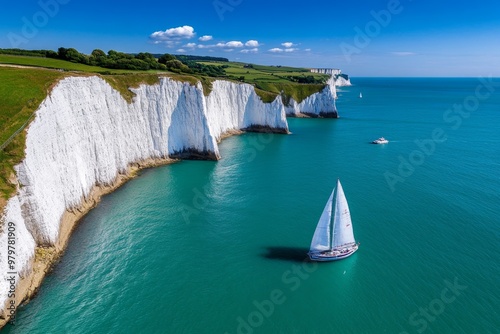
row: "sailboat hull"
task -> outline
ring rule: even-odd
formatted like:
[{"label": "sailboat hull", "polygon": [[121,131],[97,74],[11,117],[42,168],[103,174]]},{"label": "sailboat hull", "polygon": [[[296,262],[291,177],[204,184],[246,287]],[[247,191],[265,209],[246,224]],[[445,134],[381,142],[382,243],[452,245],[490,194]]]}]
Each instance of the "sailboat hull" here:
[{"label": "sailboat hull", "polygon": [[308,254],[311,260],[314,261],[326,262],[329,261],[335,261],[343,259],[348,257],[357,251],[358,247],[357,243],[356,245],[347,249],[341,250],[335,250],[320,252],[309,252]]}]

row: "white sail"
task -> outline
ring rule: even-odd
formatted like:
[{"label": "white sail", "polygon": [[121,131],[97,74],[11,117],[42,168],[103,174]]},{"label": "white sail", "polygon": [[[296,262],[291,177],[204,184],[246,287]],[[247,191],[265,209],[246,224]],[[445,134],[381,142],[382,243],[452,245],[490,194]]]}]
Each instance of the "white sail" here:
[{"label": "white sail", "polygon": [[342,187],[338,179],[337,186],[337,190],[335,208],[333,233],[332,240],[332,248],[338,247],[347,244],[355,242],[352,225],[350,213],[346,198]]},{"label": "white sail", "polygon": [[330,249],[330,226],[332,214],[332,208],[334,191],[333,190],[326,204],[322,214],[317,225],[310,247],[310,251],[324,251]]}]

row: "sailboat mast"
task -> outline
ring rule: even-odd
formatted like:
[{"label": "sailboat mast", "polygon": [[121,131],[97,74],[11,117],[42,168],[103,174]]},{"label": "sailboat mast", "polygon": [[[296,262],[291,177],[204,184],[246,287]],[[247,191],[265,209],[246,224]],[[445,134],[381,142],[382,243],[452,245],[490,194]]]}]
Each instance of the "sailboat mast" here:
[{"label": "sailboat mast", "polygon": [[[332,251],[334,247],[335,229],[336,221],[335,216],[337,215],[333,214],[332,215],[333,219],[332,228],[332,233],[330,242],[331,242],[330,246],[330,250]],[[339,180],[337,182],[337,186],[335,187],[335,191],[334,200],[332,200],[332,212],[335,213],[337,208],[337,196],[338,192]],[[335,205],[333,204],[334,202],[335,204]]]}]

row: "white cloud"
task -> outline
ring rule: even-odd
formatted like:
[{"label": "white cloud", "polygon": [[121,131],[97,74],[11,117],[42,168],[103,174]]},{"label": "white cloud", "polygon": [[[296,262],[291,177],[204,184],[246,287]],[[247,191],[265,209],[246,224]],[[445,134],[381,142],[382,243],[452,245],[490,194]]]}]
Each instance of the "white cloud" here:
[{"label": "white cloud", "polygon": [[309,48],[305,49],[306,53],[307,52],[313,51]]},{"label": "white cloud", "polygon": [[244,49],[239,52],[243,53],[256,53],[260,50],[257,48],[253,48],[251,49]]},{"label": "white cloud", "polygon": [[184,45],[184,47],[189,48],[194,48],[198,45],[195,43],[186,43],[188,44]]},{"label": "white cloud", "polygon": [[391,52],[392,55],[401,56],[408,56],[415,55],[415,53],[413,52],[406,52],[402,51],[404,52]]},{"label": "white cloud", "polygon": [[174,48],[178,46],[178,45],[182,43],[179,41],[153,41],[154,44],[162,44],[166,45],[166,47],[170,48]]},{"label": "white cloud", "polygon": [[213,38],[213,36],[209,35],[205,35],[201,37],[200,36],[199,41],[203,41],[203,42],[212,40]]},{"label": "white cloud", "polygon": [[186,50],[181,48],[182,49],[177,49],[176,52],[183,53],[188,52]]},{"label": "white cloud", "polygon": [[166,43],[177,40],[185,39],[189,39],[195,36],[194,28],[186,25],[181,27],[171,28],[164,31],[157,31],[151,34],[150,37],[156,44],[164,42]]},{"label": "white cloud", "polygon": [[[281,44],[285,48],[273,48],[268,50],[269,52],[276,53],[284,53],[282,52],[288,53],[290,53],[301,50],[299,48],[295,48],[291,46],[296,46],[299,44],[295,44],[291,42],[286,42]],[[306,49],[306,51],[310,51],[310,49]]]},{"label": "white cloud", "polygon": [[235,48],[240,48],[244,47],[244,44],[240,41],[231,41],[226,43],[220,42],[214,45],[205,45],[202,47],[200,48],[211,48],[215,47],[224,49],[224,51],[229,51],[227,52],[234,51]]},{"label": "white cloud", "polygon": [[231,52],[235,50],[233,49],[226,49],[223,51],[227,52]]},{"label": "white cloud", "polygon": [[259,42],[256,40],[250,40],[245,43],[245,46],[250,47],[259,47]]},{"label": "white cloud", "polygon": [[239,48],[244,46],[242,42],[238,41],[232,41],[225,43],[225,47],[234,48]]},{"label": "white cloud", "polygon": [[196,46],[200,49],[209,49],[218,47],[222,47],[226,44],[220,43],[218,44],[199,44]]}]

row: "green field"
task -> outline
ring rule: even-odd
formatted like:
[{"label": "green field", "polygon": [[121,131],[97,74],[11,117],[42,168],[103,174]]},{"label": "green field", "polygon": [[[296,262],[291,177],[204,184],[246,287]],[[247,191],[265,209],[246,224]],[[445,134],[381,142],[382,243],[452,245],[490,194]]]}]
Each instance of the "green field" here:
[{"label": "green field", "polygon": [[[314,78],[327,80],[328,76],[323,74],[311,73],[309,69],[289,67],[256,65],[252,64],[252,68],[245,68],[246,63],[234,62],[201,62],[202,64],[220,66],[227,66],[226,71],[228,79],[238,80],[242,76],[246,77],[244,81],[248,83],[271,82],[277,82],[290,83],[291,81],[286,77],[293,76],[313,76]],[[0,54],[0,64],[7,64],[48,68],[69,71],[76,71],[92,73],[111,74],[142,73],[159,73],[155,70],[145,71],[139,71],[111,69],[95,66],[91,66],[57,59],[38,57],[21,56]]]},{"label": "green field", "polygon": [[83,64],[73,63],[61,60],[49,58],[36,57],[20,56],[8,55],[0,54],[0,63],[7,64],[12,64],[19,65],[40,67],[56,69],[61,69],[69,71],[99,72],[105,71],[106,69],[99,67],[85,65]]},{"label": "green field", "polygon": [[[327,80],[330,76],[322,74],[311,73],[310,69],[280,66],[268,66],[251,64],[236,62],[201,62],[207,65],[224,66],[227,74],[227,78],[237,81],[242,81],[254,85],[259,96],[266,102],[272,102],[280,92],[284,92],[284,101],[286,104],[291,96],[298,102],[313,94],[322,90],[326,84],[301,84],[291,81],[289,77],[310,76],[323,81]],[[244,80],[239,80],[242,76]]]},{"label": "green field", "polygon": [[[202,62],[202,64],[220,66],[228,66],[225,70],[229,78],[237,79],[242,76],[244,76],[244,81],[248,83],[273,82],[276,83],[292,83],[287,77],[290,76],[312,76],[318,79],[322,79],[326,80],[329,76],[315,73],[311,73],[309,69],[279,66],[268,66],[251,64],[236,62]],[[253,67],[244,67],[249,65]]]},{"label": "green field", "polygon": [[95,66],[91,66],[57,59],[49,58],[37,57],[21,56],[0,54],[0,64],[9,64],[27,66],[39,67],[63,70],[66,71],[77,71],[93,73],[106,73],[119,74],[143,72],[155,73],[159,71],[135,71],[127,70],[111,69]]}]

